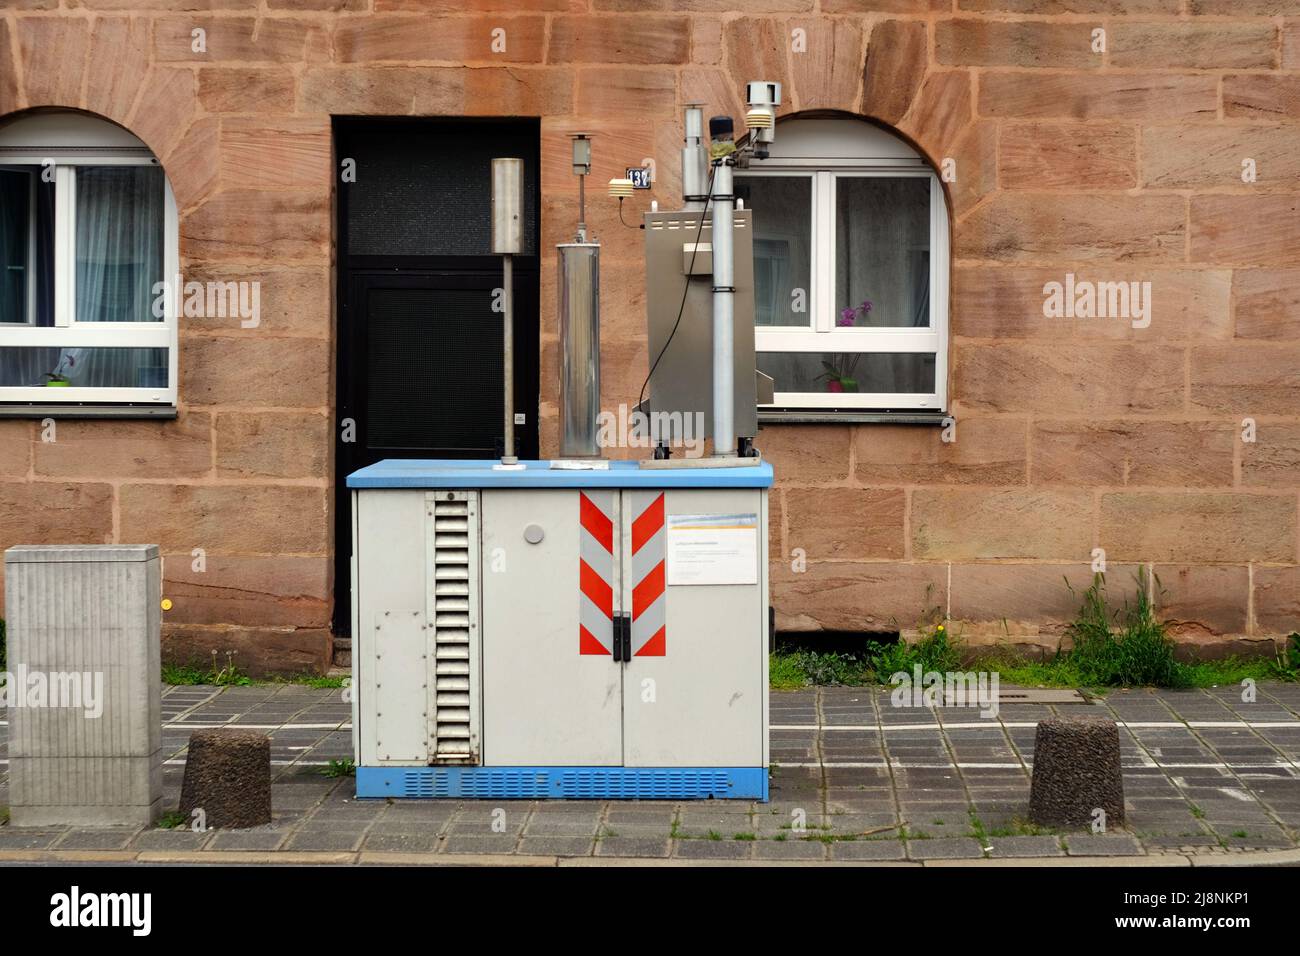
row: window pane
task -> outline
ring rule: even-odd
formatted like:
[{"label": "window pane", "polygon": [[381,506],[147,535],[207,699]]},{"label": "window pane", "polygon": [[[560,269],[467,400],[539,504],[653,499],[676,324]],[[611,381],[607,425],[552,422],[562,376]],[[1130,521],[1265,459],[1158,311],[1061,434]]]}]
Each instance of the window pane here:
[{"label": "window pane", "polygon": [[71,387],[117,387],[166,388],[168,376],[168,350],[160,348],[105,348],[16,347],[0,347],[0,386],[43,386],[52,381],[66,381]]},{"label": "window pane", "polygon": [[18,323],[51,326],[53,322],[52,282],[53,278],[53,184],[42,182],[39,167],[8,166],[0,169],[0,323]]},{"label": "window pane", "polygon": [[809,296],[811,277],[811,177],[736,177],[734,190],[737,197],[744,200],[746,208],[753,209],[754,236],[753,243],[755,299],[755,322],[757,326],[789,326],[806,327],[810,325]]},{"label": "window pane", "polygon": [[77,168],[76,176],[76,322],[131,322],[162,321],[162,317],[153,315],[154,285],[163,280],[164,185],[162,169],[155,166],[110,166]]},{"label": "window pane", "polygon": [[757,367],[775,380],[775,392],[862,393],[907,393],[930,394],[935,391],[935,355],[931,353],[877,353],[845,352],[823,353],[789,352],[762,352],[757,355]]},{"label": "window pane", "polygon": [[926,327],[930,325],[930,179],[922,178],[840,177],[836,179],[836,325],[842,327]]}]

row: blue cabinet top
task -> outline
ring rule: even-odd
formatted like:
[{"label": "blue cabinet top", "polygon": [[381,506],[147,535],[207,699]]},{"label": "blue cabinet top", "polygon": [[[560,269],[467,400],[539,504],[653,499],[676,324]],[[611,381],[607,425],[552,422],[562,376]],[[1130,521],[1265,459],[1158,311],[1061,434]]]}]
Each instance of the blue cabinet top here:
[{"label": "blue cabinet top", "polygon": [[517,470],[497,469],[497,460],[446,460],[386,459],[352,473],[347,479],[347,487],[354,489],[414,488],[476,489],[481,488],[571,488],[584,487],[629,488],[769,488],[773,482],[773,467],[766,462],[737,467],[706,467],[678,465],[642,468],[638,461],[610,460],[608,469],[553,468],[548,460],[520,462],[526,467]]}]

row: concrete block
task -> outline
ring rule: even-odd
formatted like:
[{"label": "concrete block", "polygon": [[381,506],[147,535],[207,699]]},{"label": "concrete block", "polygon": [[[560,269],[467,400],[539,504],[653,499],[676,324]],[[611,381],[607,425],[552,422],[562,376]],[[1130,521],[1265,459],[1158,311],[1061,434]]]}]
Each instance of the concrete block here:
[{"label": "concrete block", "polygon": [[157,816],[162,803],[160,636],[161,567],[157,545],[52,545],[11,547],[4,553],[9,683],[4,692],[10,721],[10,804],[12,825],[146,825]]}]

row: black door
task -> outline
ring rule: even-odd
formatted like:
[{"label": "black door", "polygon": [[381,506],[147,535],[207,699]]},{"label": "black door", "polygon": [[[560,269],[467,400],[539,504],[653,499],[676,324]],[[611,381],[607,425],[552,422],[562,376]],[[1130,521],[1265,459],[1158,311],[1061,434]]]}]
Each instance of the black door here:
[{"label": "black door", "polygon": [[345,485],[347,474],[385,458],[493,458],[503,453],[501,260],[490,253],[490,162],[497,157],[522,157],[525,171],[525,254],[514,258],[514,365],[516,454],[527,459],[538,457],[538,217],[539,121],[336,118],[334,133],[340,177],[338,205],[338,336],[335,515],[335,632],[346,635],[350,628],[351,501]]}]

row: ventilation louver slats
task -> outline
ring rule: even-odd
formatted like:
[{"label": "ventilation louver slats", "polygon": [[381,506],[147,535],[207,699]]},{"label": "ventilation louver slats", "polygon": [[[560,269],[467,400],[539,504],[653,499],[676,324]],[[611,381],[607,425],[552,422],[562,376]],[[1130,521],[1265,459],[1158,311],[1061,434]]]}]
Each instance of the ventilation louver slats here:
[{"label": "ventilation louver slats", "polygon": [[440,763],[474,762],[477,758],[473,729],[472,652],[475,642],[476,596],[473,592],[473,553],[476,549],[472,536],[476,531],[469,493],[460,492],[449,500],[446,493],[436,495],[431,503],[433,568],[431,606],[434,635],[433,714],[434,760]]}]

